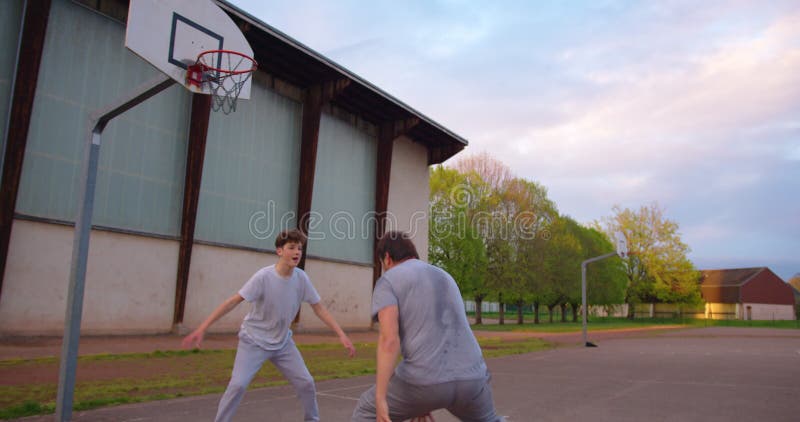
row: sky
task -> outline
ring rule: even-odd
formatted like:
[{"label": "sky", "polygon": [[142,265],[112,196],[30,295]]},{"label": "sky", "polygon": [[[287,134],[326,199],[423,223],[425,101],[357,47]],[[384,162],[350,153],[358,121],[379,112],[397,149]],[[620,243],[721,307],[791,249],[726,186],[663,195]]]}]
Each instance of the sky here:
[{"label": "sky", "polygon": [[614,205],[634,209],[657,202],[667,218],[678,223],[682,240],[692,248],[689,257],[698,269],[768,267],[786,281],[800,270],[800,1],[677,0],[641,1],[477,1],[231,0],[234,4],[368,81],[468,140],[470,144],[460,155],[487,152],[510,167],[516,175],[543,184],[560,212],[586,224],[611,215]]}]

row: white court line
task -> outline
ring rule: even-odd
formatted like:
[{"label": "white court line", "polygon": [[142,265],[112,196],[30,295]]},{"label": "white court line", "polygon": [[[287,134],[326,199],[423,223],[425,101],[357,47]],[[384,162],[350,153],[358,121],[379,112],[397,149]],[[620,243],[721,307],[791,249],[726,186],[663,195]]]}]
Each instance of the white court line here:
[{"label": "white court line", "polygon": [[351,401],[355,401],[355,402],[359,401],[359,398],[350,397],[333,394],[325,393],[318,392],[317,395],[318,396],[330,397],[340,399]]},{"label": "white court line", "polygon": [[323,392],[333,392],[347,390],[358,388],[360,389],[363,388],[367,388],[371,387],[374,383],[371,383],[367,384],[363,384],[354,386],[344,387],[337,388],[333,389],[324,390]]},{"label": "white court line", "polygon": [[[365,389],[374,385],[372,383],[368,384],[363,384],[354,386],[337,388],[321,391],[317,390],[317,395],[321,395],[358,401],[358,398],[355,398],[343,396],[338,396],[334,394],[330,394],[331,392],[335,392],[353,389]],[[284,400],[296,398],[295,394],[290,395],[279,395],[258,399],[251,398],[245,402],[243,401],[240,406],[255,405],[253,404]],[[279,387],[287,387],[287,385],[276,386]],[[262,387],[265,388],[276,388],[274,387]]]}]

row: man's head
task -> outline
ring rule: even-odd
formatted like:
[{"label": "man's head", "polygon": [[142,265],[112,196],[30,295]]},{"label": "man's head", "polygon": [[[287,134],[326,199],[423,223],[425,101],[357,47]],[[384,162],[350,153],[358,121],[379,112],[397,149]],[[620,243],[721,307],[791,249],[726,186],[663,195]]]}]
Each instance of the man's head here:
[{"label": "man's head", "polygon": [[275,241],[276,252],[280,260],[293,267],[298,265],[302,255],[303,247],[306,242],[307,238],[299,229],[290,229],[289,230],[285,230],[278,234]]},{"label": "man's head", "polygon": [[376,248],[376,255],[383,265],[385,269],[389,269],[394,265],[408,259],[420,259],[415,247],[408,234],[400,231],[391,231],[384,234],[384,236],[380,239]]}]

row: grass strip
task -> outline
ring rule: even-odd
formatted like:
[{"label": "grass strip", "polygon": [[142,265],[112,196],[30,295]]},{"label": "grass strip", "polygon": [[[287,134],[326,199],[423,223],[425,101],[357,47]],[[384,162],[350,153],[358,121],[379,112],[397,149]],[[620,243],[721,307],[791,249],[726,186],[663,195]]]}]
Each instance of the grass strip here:
[{"label": "grass strip", "polygon": [[[74,410],[87,410],[102,407],[223,392],[230,377],[236,350],[192,350],[188,351],[156,351],[151,353],[107,354],[78,357],[77,379],[74,395]],[[58,359],[54,358],[0,360],[0,377],[4,380],[0,387],[0,419],[11,419],[54,412],[57,387]],[[311,373],[317,381],[374,374],[376,345],[372,343],[356,344],[358,351],[356,358],[348,359],[343,348],[337,344],[298,345]],[[518,341],[495,339],[478,339],[487,358],[538,351],[550,346],[540,339],[529,339]],[[273,365],[268,364],[263,366],[250,385],[250,389],[286,384],[286,381]],[[36,378],[31,374],[38,374],[38,378],[50,378],[56,381],[36,382],[25,381]]]}]

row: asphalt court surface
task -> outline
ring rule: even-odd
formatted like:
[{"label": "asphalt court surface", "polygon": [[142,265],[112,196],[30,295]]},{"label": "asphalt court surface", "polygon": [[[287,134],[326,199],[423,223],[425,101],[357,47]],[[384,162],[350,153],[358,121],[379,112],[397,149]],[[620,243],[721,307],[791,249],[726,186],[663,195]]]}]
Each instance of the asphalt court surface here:
[{"label": "asphalt court surface", "polygon": [[[800,330],[733,328],[714,327],[642,334],[598,341],[598,348],[560,347],[542,352],[492,359],[487,362],[493,375],[492,383],[498,412],[510,421],[771,421],[800,421]],[[73,413],[74,421],[162,421],[175,422],[213,420],[219,396],[213,395],[109,408]],[[239,421],[302,421],[300,405],[289,386],[249,390],[235,418]],[[317,383],[322,421],[348,421],[358,397],[373,383],[373,375],[343,380],[322,381]],[[437,422],[456,421],[444,410],[434,413]],[[53,415],[24,419],[28,421],[52,421]]]}]

